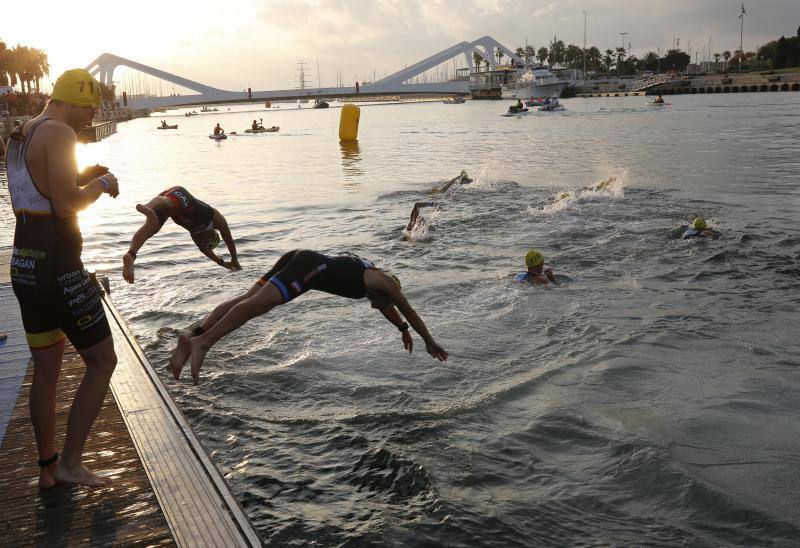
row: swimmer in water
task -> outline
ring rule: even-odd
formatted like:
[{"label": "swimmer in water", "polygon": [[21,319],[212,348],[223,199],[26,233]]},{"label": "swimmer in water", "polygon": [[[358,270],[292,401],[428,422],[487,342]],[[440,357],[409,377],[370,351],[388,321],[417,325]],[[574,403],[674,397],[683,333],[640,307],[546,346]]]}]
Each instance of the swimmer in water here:
[{"label": "swimmer in water", "polygon": [[423,207],[428,207],[436,205],[435,202],[418,202],[414,204],[408,224],[406,228],[406,235],[404,235],[403,239],[408,239],[413,230],[417,229],[418,230],[425,226],[426,222],[425,218],[420,215],[419,210]]},{"label": "swimmer in water", "polygon": [[193,332],[181,335],[170,359],[170,367],[176,380],[187,360],[191,362],[191,374],[196,385],[206,352],[220,339],[255,317],[266,314],[274,308],[287,303],[312,289],[352,299],[368,298],[372,308],[377,310],[400,331],[404,348],[411,353],[414,343],[409,332],[409,324],[422,338],[429,354],[440,361],[446,361],[449,355],[433,338],[425,324],[403,295],[399,279],[391,273],[377,269],[371,261],[354,255],[328,256],[309,250],[294,250],[285,254],[246,293],[218,305]]},{"label": "swimmer in water", "polygon": [[516,281],[538,285],[551,283],[555,283],[555,276],[552,268],[544,264],[544,258],[541,252],[532,248],[525,254],[525,260],[527,271],[516,276]]},{"label": "swimmer in water", "polygon": [[682,239],[703,238],[717,239],[719,237],[719,233],[711,227],[708,227],[706,221],[702,218],[699,217],[694,219],[691,226],[683,233]]},{"label": "swimmer in water", "polygon": [[438,194],[445,193],[452,186],[456,183],[464,185],[472,183],[473,179],[469,178],[467,172],[463,169],[460,174],[456,177],[447,182],[442,188],[434,187],[430,192],[434,194]]},{"label": "swimmer in water", "polygon": [[[238,260],[235,244],[224,216],[215,209],[193,196],[184,187],[176,186],[164,191],[145,204],[137,204],[136,209],[146,217],[146,221],[133,236],[128,252],[123,257],[123,278],[129,283],[134,283],[134,262],[140,249],[149,238],[158,233],[168,218],[189,231],[193,240],[202,253],[218,264],[230,270],[241,270]],[[220,242],[220,233],[230,253],[231,259],[228,263],[213,252]]]}]

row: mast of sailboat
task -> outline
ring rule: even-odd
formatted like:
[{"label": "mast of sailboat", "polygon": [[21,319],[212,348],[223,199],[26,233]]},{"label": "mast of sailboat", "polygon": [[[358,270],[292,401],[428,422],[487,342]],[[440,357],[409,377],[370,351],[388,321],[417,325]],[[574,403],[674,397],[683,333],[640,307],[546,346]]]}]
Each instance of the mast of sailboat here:
[{"label": "mast of sailboat", "polygon": [[318,56],[317,55],[316,62],[317,60],[318,78],[318,86],[320,89],[321,91],[321,85],[320,72],[320,68]]}]

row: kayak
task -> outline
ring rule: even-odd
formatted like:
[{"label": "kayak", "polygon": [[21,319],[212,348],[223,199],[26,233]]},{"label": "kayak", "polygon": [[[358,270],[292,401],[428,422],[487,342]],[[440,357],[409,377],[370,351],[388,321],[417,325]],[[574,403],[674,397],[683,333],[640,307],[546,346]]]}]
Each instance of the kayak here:
[{"label": "kayak", "polygon": [[652,101],[648,101],[645,103],[647,106],[656,107],[662,107],[670,105],[671,104],[666,102],[660,103],[659,103]]},{"label": "kayak", "polygon": [[227,139],[227,135],[223,134],[219,135],[215,135],[211,134],[212,135],[207,136],[211,139],[217,140],[218,141]]},{"label": "kayak", "polygon": [[156,128],[160,130],[171,129],[177,129],[178,127],[178,125],[176,124],[174,125],[163,126],[159,126]]},{"label": "kayak", "polygon": [[268,132],[275,132],[279,131],[280,127],[278,126],[273,126],[269,128],[250,129],[246,129],[244,133],[252,133],[254,134]]}]

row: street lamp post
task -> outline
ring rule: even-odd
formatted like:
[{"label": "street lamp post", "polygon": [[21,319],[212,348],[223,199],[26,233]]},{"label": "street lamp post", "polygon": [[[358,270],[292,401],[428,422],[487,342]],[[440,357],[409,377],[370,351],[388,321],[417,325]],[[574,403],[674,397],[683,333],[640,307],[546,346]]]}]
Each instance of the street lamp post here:
[{"label": "street lamp post", "polygon": [[738,72],[741,73],[741,68],[743,53],[743,27],[744,17],[746,13],[743,3],[741,6],[741,14],[737,17],[741,20],[740,33],[740,37],[739,60],[739,68]]},{"label": "street lamp post", "polygon": [[584,19],[584,35],[583,58],[583,79],[586,80],[587,60],[586,56],[587,54],[586,50],[587,40],[587,11],[583,9]]},{"label": "street lamp post", "polygon": [[[618,77],[621,77],[622,54],[622,51],[621,51],[618,58]],[[627,32],[620,32],[621,38],[621,50],[624,50],[625,36],[629,33]]]}]

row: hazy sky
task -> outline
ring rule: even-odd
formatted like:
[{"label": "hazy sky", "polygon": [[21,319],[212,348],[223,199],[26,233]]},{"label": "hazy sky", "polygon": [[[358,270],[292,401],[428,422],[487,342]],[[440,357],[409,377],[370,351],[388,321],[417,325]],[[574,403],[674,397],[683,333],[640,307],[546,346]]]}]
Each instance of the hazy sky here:
[{"label": "hazy sky", "polygon": [[[226,89],[279,89],[295,86],[297,60],[306,60],[314,81],[318,56],[323,85],[334,85],[338,69],[348,85],[375,71],[380,77],[462,41],[469,41],[488,34],[513,50],[527,42],[539,48],[555,36],[567,43],[583,44],[584,10],[588,10],[588,43],[604,49],[621,45],[620,32],[629,32],[624,42],[631,44],[633,54],[671,47],[677,37],[683,50],[701,51],[711,35],[711,53],[738,49],[740,0],[563,0],[559,1],[513,0],[129,0],[125,2],[47,0],[32,2],[7,0],[0,11],[0,39],[11,45],[21,43],[48,51],[53,79],[66,68],[86,65],[103,51],[113,53],[198,81]],[[746,0],[744,48],[750,50],[781,35],[794,35],[800,25],[800,0]]]}]

